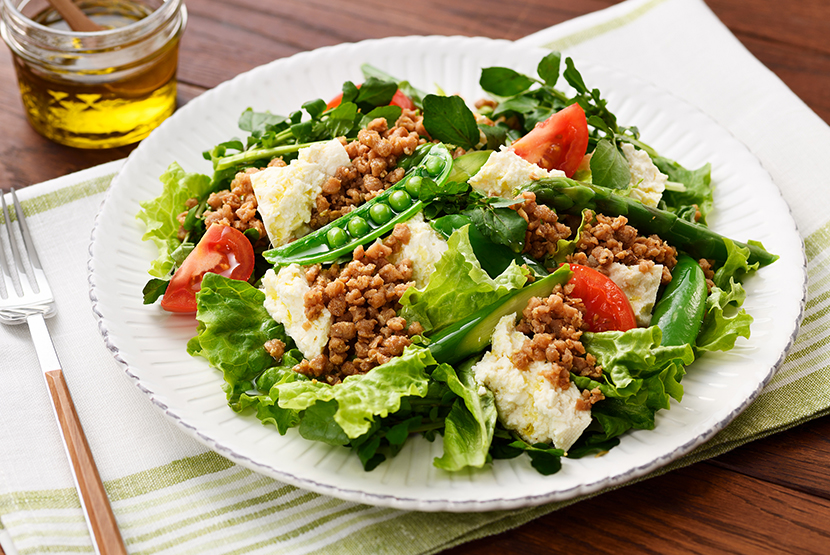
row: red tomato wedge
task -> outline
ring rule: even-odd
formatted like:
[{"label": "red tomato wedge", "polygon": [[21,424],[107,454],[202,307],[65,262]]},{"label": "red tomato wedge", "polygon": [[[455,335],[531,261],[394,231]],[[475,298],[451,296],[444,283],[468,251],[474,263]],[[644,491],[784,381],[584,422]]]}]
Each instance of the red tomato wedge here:
[{"label": "red tomato wedge", "polygon": [[[389,105],[399,106],[403,109],[415,110],[415,106],[411,99],[404,94],[399,88],[395,93]],[[343,93],[341,92],[327,103],[327,109],[333,108],[339,105],[342,99]],[[357,85],[358,89],[361,85]]]},{"label": "red tomato wedge", "polygon": [[214,273],[234,279],[243,280],[249,279],[254,269],[254,252],[251,243],[243,233],[231,227],[215,224],[210,227],[197,245],[173,276],[161,301],[161,307],[168,311],[184,313],[195,312],[197,308],[195,295],[201,288],[202,279],[205,273]]},{"label": "red tomato wedge", "polygon": [[596,270],[582,265],[569,264],[573,274],[569,282],[575,286],[569,296],[581,299],[586,309],[585,319],[591,332],[614,331],[625,331],[637,327],[635,315],[628,299],[621,289],[608,277]]},{"label": "red tomato wedge", "polygon": [[577,104],[573,104],[552,115],[546,120],[537,124],[530,132],[512,144],[511,148],[518,156],[547,170],[557,169],[563,171],[567,177],[571,177],[579,166],[587,150],[589,135],[586,117],[583,109]]}]

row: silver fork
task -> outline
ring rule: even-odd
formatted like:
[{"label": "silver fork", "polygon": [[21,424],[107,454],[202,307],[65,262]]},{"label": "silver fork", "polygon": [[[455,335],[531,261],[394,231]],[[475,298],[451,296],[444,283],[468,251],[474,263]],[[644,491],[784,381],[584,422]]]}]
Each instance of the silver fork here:
[{"label": "silver fork", "polygon": [[10,194],[13,200],[16,219],[12,222],[4,194],[0,198],[12,259],[7,256],[2,232],[0,235],[0,267],[2,275],[0,282],[0,322],[7,324],[27,323],[49,392],[66,453],[70,459],[72,472],[96,552],[100,555],[126,554],[126,550],[108,499],[64,377],[45,320],[56,313],[54,299],[33,244],[21,205],[13,189]]}]

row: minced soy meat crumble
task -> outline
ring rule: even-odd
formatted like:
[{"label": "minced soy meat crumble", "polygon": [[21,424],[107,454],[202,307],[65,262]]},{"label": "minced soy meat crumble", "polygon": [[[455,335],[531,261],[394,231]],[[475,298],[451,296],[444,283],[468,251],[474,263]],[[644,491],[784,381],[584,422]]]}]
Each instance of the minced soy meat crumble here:
[{"label": "minced soy meat crumble", "polygon": [[[561,389],[570,388],[570,373],[597,379],[602,375],[601,367],[596,365],[596,358],[585,350],[580,338],[587,329],[583,316],[585,308],[581,300],[568,296],[574,286],[567,284],[565,286],[557,285],[547,298],[531,298],[527,306],[522,313],[522,318],[516,327],[517,331],[529,336],[512,358],[514,365],[520,369],[527,369],[533,361],[545,361],[551,363],[551,367],[543,376],[553,385]],[[589,410],[592,404],[605,398],[598,388],[591,391],[583,391],[582,397],[577,404],[578,410]]]},{"label": "minced soy meat crumble", "polygon": [[666,284],[671,281],[671,271],[676,264],[677,251],[656,235],[645,237],[640,235],[637,229],[626,224],[628,220],[624,216],[610,217],[599,214],[586,223],[576,247],[576,252],[566,258],[568,262],[592,267],[607,275],[608,269],[614,262],[629,266],[645,264],[644,271],[654,264],[663,264],[661,283]]},{"label": "minced soy meat crumble", "polygon": [[517,212],[528,224],[526,232],[524,252],[538,260],[542,260],[547,256],[555,253],[558,241],[567,239],[571,234],[571,228],[560,222],[557,213],[545,205],[536,204],[536,195],[532,192],[524,192],[521,197],[525,199],[523,204],[514,206]]},{"label": "minced soy meat crumble", "polygon": [[[620,216],[613,218],[601,214],[585,213],[587,220],[575,248],[575,252],[567,257],[567,262],[591,267],[607,275],[611,264],[615,262],[629,266],[639,265],[644,272],[655,264],[663,264],[661,282],[665,284],[671,281],[671,270],[676,264],[677,251],[656,235],[648,237],[641,236],[637,229],[627,224],[627,218]],[[525,202],[513,206],[519,215],[528,222],[523,252],[540,261],[557,252],[558,241],[571,239],[572,227],[562,222],[556,212],[543,204],[536,204],[536,195],[532,192],[524,192],[521,196]]]},{"label": "minced soy meat crumble", "polygon": [[410,240],[410,231],[407,225],[398,223],[390,237],[367,248],[359,247],[353,252],[353,260],[342,267],[334,265],[326,270],[317,265],[306,268],[306,276],[311,287],[305,296],[305,315],[310,320],[314,319],[327,307],[333,318],[329,340],[322,354],[310,360],[303,361],[293,369],[310,377],[336,384],[349,375],[362,374],[402,354],[404,349],[411,344],[410,336],[422,333],[423,329],[417,322],[408,325],[405,319],[397,316],[401,296],[412,283],[412,262],[406,258],[395,264],[389,262],[388,258]]}]

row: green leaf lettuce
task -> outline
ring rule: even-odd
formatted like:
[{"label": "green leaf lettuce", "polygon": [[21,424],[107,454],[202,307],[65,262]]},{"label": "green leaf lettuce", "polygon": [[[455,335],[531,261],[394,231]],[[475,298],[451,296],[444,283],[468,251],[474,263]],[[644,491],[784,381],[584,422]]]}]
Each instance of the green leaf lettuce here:
[{"label": "green leaf lettuce", "polygon": [[337,401],[338,406],[333,415],[334,420],[349,438],[356,438],[368,431],[375,417],[382,418],[399,410],[402,397],[409,396],[423,397],[427,394],[428,384],[427,366],[437,364],[428,350],[422,347],[410,346],[399,356],[363,375],[349,376],[336,386],[316,381],[296,381],[277,385],[280,408],[296,410],[306,410],[318,402]]},{"label": "green leaf lettuce", "polygon": [[521,288],[526,281],[526,271],[513,262],[494,280],[482,268],[471,246],[468,225],[453,232],[448,241],[448,249],[436,265],[427,287],[423,291],[410,287],[401,299],[402,309],[400,315],[410,322],[419,321],[426,331],[437,331],[453,323],[461,318],[495,302],[513,290]]},{"label": "green leaf lettuce", "polygon": [[263,306],[264,294],[246,282],[223,277],[217,274],[207,273],[203,278],[201,291],[197,295],[197,335],[188,342],[187,349],[189,354],[205,357],[211,365],[221,371],[227,384],[226,389],[229,401],[233,405],[242,393],[253,388],[251,381],[275,364],[273,357],[265,350],[264,344],[271,339],[279,339],[290,347],[294,344],[285,333],[283,326],[274,321]]},{"label": "green leaf lettuce", "polygon": [[445,383],[459,397],[454,403],[445,421],[443,456],[434,460],[434,466],[449,471],[456,471],[466,467],[481,468],[487,461],[487,456],[492,440],[497,418],[494,395],[488,390],[484,389],[484,395],[479,395],[479,387],[475,380],[471,367],[476,361],[475,357],[462,364],[457,371],[450,365],[442,364],[432,372],[432,378]]},{"label": "green leaf lettuce", "polygon": [[152,262],[149,272],[153,277],[162,278],[169,274],[174,265],[172,254],[182,244],[177,236],[180,225],[177,216],[184,210],[185,202],[190,198],[200,198],[208,194],[211,181],[210,176],[194,173],[187,173],[174,161],[160,178],[163,184],[162,194],[156,199],[139,204],[142,209],[136,217],[146,224],[146,231],[141,240],[152,240],[157,246],[159,253],[158,258]]}]

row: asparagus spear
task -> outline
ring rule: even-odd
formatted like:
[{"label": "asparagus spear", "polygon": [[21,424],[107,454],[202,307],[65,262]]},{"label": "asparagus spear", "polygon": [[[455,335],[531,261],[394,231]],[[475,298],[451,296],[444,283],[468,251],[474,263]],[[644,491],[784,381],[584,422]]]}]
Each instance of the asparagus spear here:
[{"label": "asparagus spear", "polygon": [[[643,233],[656,234],[669,243],[697,258],[713,259],[722,263],[727,259],[727,251],[723,236],[704,226],[679,218],[671,212],[647,206],[636,200],[616,194],[611,189],[562,177],[539,179],[522,190],[535,193],[538,202],[546,204],[558,211],[563,211],[578,215],[586,208],[608,215],[625,216],[631,225]],[[779,256],[769,253],[759,242],[742,243],[734,240],[735,245],[749,249],[750,253],[748,262],[752,264],[758,262],[762,267],[775,261]]]}]

